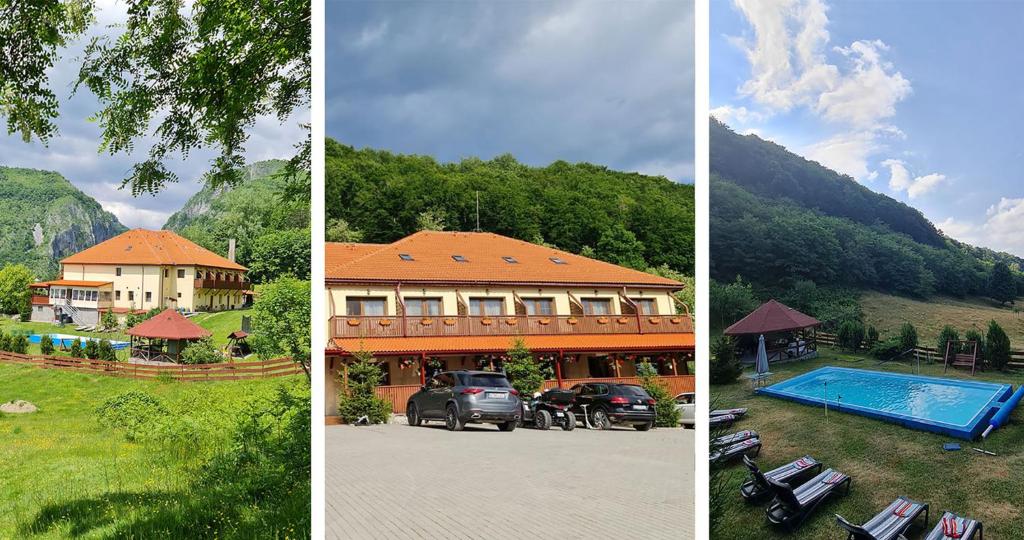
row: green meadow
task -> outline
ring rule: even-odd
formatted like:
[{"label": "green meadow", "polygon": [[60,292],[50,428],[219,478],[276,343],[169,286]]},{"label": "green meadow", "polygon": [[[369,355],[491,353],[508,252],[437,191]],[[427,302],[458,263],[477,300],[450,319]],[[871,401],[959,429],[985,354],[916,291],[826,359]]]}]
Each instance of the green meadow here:
[{"label": "green meadow", "polygon": [[[0,498],[0,538],[171,538],[194,537],[223,538],[301,538],[309,536],[309,385],[304,376],[265,380],[200,383],[153,382],[43,369],[31,366],[0,363],[0,403],[18,399],[30,401],[40,409],[33,414],[0,414],[0,484],[5,496]],[[97,410],[105,404],[117,413],[104,420]]]}]

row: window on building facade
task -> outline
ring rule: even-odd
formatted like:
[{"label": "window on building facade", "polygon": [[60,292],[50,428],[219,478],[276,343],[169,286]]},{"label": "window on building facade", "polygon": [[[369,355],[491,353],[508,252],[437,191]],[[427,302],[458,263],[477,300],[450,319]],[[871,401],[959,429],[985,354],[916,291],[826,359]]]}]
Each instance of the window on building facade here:
[{"label": "window on building facade", "polygon": [[185,278],[185,270],[183,269],[178,269],[177,272],[177,276],[180,280],[181,279]]},{"label": "window on building facade", "polygon": [[120,301],[121,299],[121,292],[122,291],[119,290],[115,291],[115,299],[116,301]]},{"label": "window on building facade", "polygon": [[607,315],[611,314],[611,303],[610,299],[598,298],[583,298],[582,302],[585,314],[588,315]]},{"label": "window on building facade", "polygon": [[504,314],[504,300],[500,298],[470,298],[470,314],[474,316],[499,316]]},{"label": "window on building facade", "polygon": [[414,316],[441,316],[442,298],[406,298],[404,301],[406,306],[407,314]]},{"label": "window on building facade", "polygon": [[635,303],[640,314],[647,315],[658,315],[656,302],[654,299],[646,298],[633,298],[631,302]]},{"label": "window on building facade", "polygon": [[115,275],[117,276],[121,276],[122,274],[122,268],[120,267],[116,267],[115,270]]},{"label": "window on building facade", "polygon": [[145,294],[145,300],[146,302],[150,302],[152,299],[152,293],[148,291],[147,291],[143,294]]},{"label": "window on building facade", "polygon": [[347,314],[351,316],[386,316],[386,299],[382,297],[348,297],[346,300],[346,306]]},{"label": "window on building facade", "polygon": [[547,298],[523,298],[522,300],[526,308],[527,315],[533,316],[536,315],[554,315],[553,299]]},{"label": "window on building facade", "polygon": [[128,291],[128,300],[130,301],[134,301],[134,291]]}]

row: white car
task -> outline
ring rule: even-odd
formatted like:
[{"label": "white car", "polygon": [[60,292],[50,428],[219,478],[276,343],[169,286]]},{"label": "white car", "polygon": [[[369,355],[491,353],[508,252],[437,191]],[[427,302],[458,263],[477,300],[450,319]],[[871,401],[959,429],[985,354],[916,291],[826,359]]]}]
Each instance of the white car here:
[{"label": "white car", "polygon": [[690,392],[688,393],[681,393],[674,397],[676,405],[675,405],[680,414],[680,421],[683,426],[693,427],[695,423],[695,393]]}]

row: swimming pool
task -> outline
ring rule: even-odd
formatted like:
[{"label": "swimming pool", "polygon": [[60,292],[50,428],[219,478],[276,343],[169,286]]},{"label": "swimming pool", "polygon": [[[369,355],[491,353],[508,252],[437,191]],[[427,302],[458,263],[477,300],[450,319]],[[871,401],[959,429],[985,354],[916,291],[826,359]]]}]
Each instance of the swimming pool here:
[{"label": "swimming pool", "polygon": [[[83,345],[88,341],[101,341],[98,339],[89,337],[61,334],[48,334],[54,345],[57,346],[70,347],[77,338]],[[121,350],[127,348],[130,342],[110,340],[110,344],[114,350]],[[41,343],[42,335],[33,334],[28,336],[29,342],[36,344]]]},{"label": "swimming pool", "polygon": [[828,366],[758,390],[758,393],[811,405],[825,406],[826,402],[829,409],[852,413],[892,422],[909,427],[971,440],[977,437],[983,431],[992,415],[1012,393],[1011,385],[1003,384],[891,373]]}]

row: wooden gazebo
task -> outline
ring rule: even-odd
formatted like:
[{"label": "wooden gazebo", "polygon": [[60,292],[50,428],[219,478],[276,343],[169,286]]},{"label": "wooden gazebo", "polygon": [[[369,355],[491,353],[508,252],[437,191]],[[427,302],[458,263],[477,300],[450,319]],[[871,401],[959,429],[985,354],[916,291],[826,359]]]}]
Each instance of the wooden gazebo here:
[{"label": "wooden gazebo", "polygon": [[179,362],[181,353],[188,344],[212,336],[210,332],[186,318],[174,309],[170,308],[128,330],[127,333],[130,337],[130,345],[131,357],[152,361]]},{"label": "wooden gazebo", "polygon": [[725,335],[741,338],[741,345],[747,350],[752,342],[756,349],[757,336],[765,335],[767,352],[769,362],[782,360],[808,357],[816,353],[816,330],[822,323],[818,320],[772,299],[766,302],[749,314],[723,331]]}]

